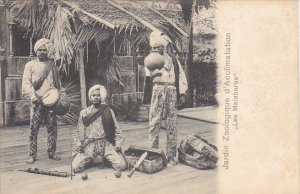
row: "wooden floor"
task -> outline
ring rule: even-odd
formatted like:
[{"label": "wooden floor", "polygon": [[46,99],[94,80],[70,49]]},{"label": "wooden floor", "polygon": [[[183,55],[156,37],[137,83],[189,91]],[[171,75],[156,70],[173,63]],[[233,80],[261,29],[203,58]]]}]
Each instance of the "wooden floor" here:
[{"label": "wooden floor", "polygon": [[[69,126],[59,127],[57,146],[57,154],[62,157],[62,161],[53,161],[47,159],[46,150],[46,139],[47,135],[45,127],[41,127],[38,139],[38,154],[37,161],[31,166],[26,164],[28,145],[28,137],[29,131],[28,126],[19,126],[17,127],[10,127],[0,131],[0,165],[1,176],[0,193],[3,194],[25,193],[36,194],[85,193],[85,194],[94,193],[104,194],[108,193],[115,194],[133,193],[140,194],[154,194],[158,193],[165,194],[169,193],[188,194],[193,193],[197,194],[216,193],[217,189],[217,169],[207,170],[197,170],[193,168],[182,164],[172,167],[168,167],[160,172],[150,175],[137,172],[130,178],[126,177],[127,171],[123,172],[121,178],[118,179],[114,177],[114,170],[109,168],[100,169],[99,167],[91,167],[84,172],[88,174],[89,179],[85,181],[81,180],[81,174],[77,174],[72,178],[64,178],[33,174],[22,172],[17,170],[37,167],[40,168],[70,172],[70,155],[72,147],[71,142],[71,133],[74,129]],[[178,144],[186,135],[193,134],[197,134],[205,138],[210,142],[215,144],[217,124],[215,124],[179,117],[178,120]],[[126,138],[124,149],[131,145],[135,145],[148,146],[148,142],[147,123],[134,123],[128,124],[120,123]],[[160,141],[161,149],[165,150],[166,136],[165,132],[161,130],[160,137]]]}]

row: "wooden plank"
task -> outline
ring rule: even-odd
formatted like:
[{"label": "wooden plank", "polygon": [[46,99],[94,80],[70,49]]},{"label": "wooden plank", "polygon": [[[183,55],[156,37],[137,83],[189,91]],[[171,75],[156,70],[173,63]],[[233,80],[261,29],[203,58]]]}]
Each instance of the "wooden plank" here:
[{"label": "wooden plank", "polygon": [[13,57],[12,57],[10,62],[7,67],[7,71],[8,75],[23,75],[24,68],[26,63],[33,59],[34,59],[34,57],[20,56],[15,56]]},{"label": "wooden plank", "polygon": [[[17,138],[20,137],[24,137],[22,136],[28,133],[29,125],[21,125],[19,126],[7,126],[4,128],[2,129],[6,129],[1,131],[1,136],[4,137],[8,136],[9,137],[13,137]],[[74,128],[74,126],[58,126],[59,133],[61,133],[65,134],[69,133],[69,130],[73,130]],[[47,134],[46,133],[46,129],[45,127],[41,127],[41,128],[45,128],[40,130],[40,134],[43,133]],[[2,140],[0,137],[0,144],[2,141],[6,141],[8,139],[3,138]],[[19,135],[15,135],[10,131],[15,131],[13,132]]]},{"label": "wooden plank", "polygon": [[[27,140],[22,143],[22,144],[15,146],[5,147],[0,149],[0,151],[2,154],[2,156],[9,155],[22,154],[23,151],[27,151],[28,149],[27,144],[28,146],[29,141],[27,136]],[[57,141],[57,147],[65,148],[71,150],[71,145],[72,139],[63,139],[65,140],[61,140]],[[46,146],[47,142],[46,139],[44,142],[38,141],[38,148],[42,150],[46,150]],[[0,158],[0,160],[4,159],[8,159],[6,158]],[[57,150],[60,151],[62,150]]]},{"label": "wooden plank", "polygon": [[[113,90],[112,93],[113,94],[118,94],[131,93],[135,93],[136,91],[136,76],[134,72],[130,71],[122,71],[122,79],[124,83],[125,87],[120,87],[120,90],[118,89]],[[128,98],[126,95],[125,97],[121,97],[124,98]]]},{"label": "wooden plank", "polygon": [[134,69],[134,65],[133,67],[134,62],[133,60],[133,56],[116,56],[115,58],[117,63],[119,64],[121,72],[122,71],[133,71]]},{"label": "wooden plank", "polygon": [[79,61],[78,62],[79,69],[80,85],[81,101],[81,106],[82,108],[86,108],[87,106],[87,99],[86,92],[87,94],[86,88],[86,84],[85,71],[83,58],[84,56],[84,52],[83,48],[80,48],[77,52],[78,57],[77,57]]},{"label": "wooden plank", "polygon": [[28,101],[26,100],[22,100],[18,101],[6,101],[5,104],[5,125],[20,124],[29,123],[30,117],[30,105]]},{"label": "wooden plank", "polygon": [[6,46],[7,36],[6,29],[7,29],[5,12],[5,8],[4,6],[0,6],[0,126],[3,126],[4,124],[4,114],[3,109],[4,111],[3,103],[2,103],[4,99],[4,94],[3,96],[4,90],[3,80],[4,72],[4,68],[3,68],[5,64],[5,55],[6,49],[5,51]]},{"label": "wooden plank", "polygon": [[14,100],[25,100],[25,97],[22,96],[22,77],[7,77],[5,81],[5,99],[9,101]]},{"label": "wooden plank", "polygon": [[125,86],[122,90],[122,93],[135,93],[136,91],[136,76],[134,72],[130,71],[122,71],[122,78],[124,82]]},{"label": "wooden plank", "polygon": [[[166,168],[160,172],[151,175],[142,173],[136,172],[131,179],[126,177],[127,171],[124,171],[121,178],[117,179],[113,176],[114,170],[110,168],[99,169],[97,166],[89,168],[83,172],[88,173],[89,179],[83,182],[81,179],[81,173],[75,175],[72,182],[69,178],[61,178],[38,175],[20,172],[16,172],[16,169],[25,169],[33,166],[24,163],[27,158],[27,147],[22,145],[22,139],[25,146],[28,141],[28,126],[16,127],[12,127],[6,130],[0,131],[0,142],[7,142],[7,138],[12,137],[18,141],[19,147],[11,143],[11,148],[4,148],[0,149],[1,157],[5,152],[5,159],[1,159],[1,170],[2,182],[5,188],[2,188],[1,193],[18,193],[22,192],[29,193],[49,194],[54,193],[90,193],[99,193],[99,189],[103,193],[109,193],[113,194],[122,193],[150,193],[170,193],[171,190],[175,193],[215,193],[217,185],[217,169],[209,170],[198,170],[182,164],[170,168]],[[36,167],[46,169],[56,169],[62,171],[70,171],[70,162],[69,155],[71,147],[70,127],[62,127],[58,134],[57,153],[63,157],[61,161],[47,160],[46,145],[47,132],[44,128],[40,131],[38,139],[38,160],[34,165]],[[178,128],[180,129],[178,135],[178,140],[182,139],[187,135],[194,133],[201,135],[203,137],[209,137],[213,142],[216,138],[215,134],[217,125],[182,118],[178,118]],[[135,128],[132,130],[124,130],[124,135],[126,138],[124,148],[131,144],[144,146],[148,144],[148,129],[141,125],[141,128]],[[163,129],[160,133],[160,146],[166,148],[166,135]],[[4,138],[1,134],[5,134]]]}]

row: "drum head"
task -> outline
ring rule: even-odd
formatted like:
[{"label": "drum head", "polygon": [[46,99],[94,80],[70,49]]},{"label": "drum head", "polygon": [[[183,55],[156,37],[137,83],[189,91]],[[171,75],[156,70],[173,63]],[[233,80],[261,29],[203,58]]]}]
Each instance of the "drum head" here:
[{"label": "drum head", "polygon": [[59,91],[55,88],[52,88],[48,90],[44,95],[42,99],[42,103],[46,106],[50,106],[49,107],[54,105],[55,104],[56,104],[60,97]]}]

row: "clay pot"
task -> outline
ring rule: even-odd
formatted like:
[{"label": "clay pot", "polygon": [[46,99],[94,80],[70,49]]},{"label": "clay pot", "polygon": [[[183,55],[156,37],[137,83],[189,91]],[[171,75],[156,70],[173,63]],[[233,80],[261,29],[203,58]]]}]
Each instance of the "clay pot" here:
[{"label": "clay pot", "polygon": [[159,52],[155,51],[151,51],[151,53],[145,58],[144,63],[147,68],[151,71],[156,70],[154,69],[159,69],[163,68],[165,60],[164,55],[159,54]]}]

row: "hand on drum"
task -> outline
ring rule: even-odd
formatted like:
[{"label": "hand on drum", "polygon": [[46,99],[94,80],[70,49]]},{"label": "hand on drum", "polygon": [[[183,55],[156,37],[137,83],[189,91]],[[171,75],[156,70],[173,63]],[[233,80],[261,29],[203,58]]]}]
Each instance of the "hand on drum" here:
[{"label": "hand on drum", "polygon": [[35,96],[34,98],[33,96],[32,103],[37,103],[39,99]]},{"label": "hand on drum", "polygon": [[115,146],[116,153],[117,152],[121,152],[122,149],[121,146]]},{"label": "hand on drum", "polygon": [[154,69],[156,70],[151,71],[151,75],[152,77],[161,76],[162,74],[161,68],[160,70],[158,69]]},{"label": "hand on drum", "polygon": [[35,96],[33,98],[32,96],[31,102],[34,106],[38,106],[41,102],[41,100]]}]

